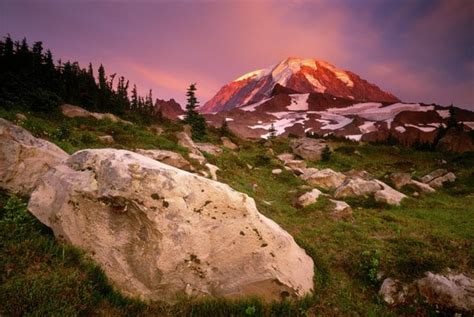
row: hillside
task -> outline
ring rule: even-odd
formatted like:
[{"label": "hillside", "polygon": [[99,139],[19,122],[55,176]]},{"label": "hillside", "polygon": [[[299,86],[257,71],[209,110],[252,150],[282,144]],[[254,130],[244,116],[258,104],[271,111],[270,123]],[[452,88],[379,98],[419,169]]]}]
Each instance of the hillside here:
[{"label": "hillside", "polygon": [[[314,297],[268,305],[256,299],[235,301],[220,299],[182,299],[172,305],[160,301],[149,303],[127,299],[111,289],[104,275],[85,253],[55,240],[50,230],[40,223],[25,210],[25,200],[7,193],[2,194],[1,232],[2,236],[0,307],[7,314],[39,314],[53,311],[60,314],[198,316],[258,316],[321,315],[344,316],[352,314],[386,316],[427,316],[441,309],[424,302],[409,302],[392,306],[385,303],[378,293],[382,282],[388,277],[406,282],[422,277],[426,271],[447,275],[446,270],[471,276],[473,264],[474,214],[473,204],[474,176],[472,153],[460,154],[426,151],[383,145],[356,144],[349,141],[327,141],[333,152],[327,160],[305,159],[306,168],[331,169],[337,172],[363,171],[394,186],[387,177],[396,172],[408,172],[415,180],[440,167],[456,174],[456,181],[436,189],[436,193],[422,193],[410,184],[399,189],[407,196],[399,206],[391,206],[368,197],[342,198],[351,206],[352,212],[341,218],[335,216],[329,197],[323,197],[303,208],[297,203],[300,196],[316,187],[326,194],[334,195],[333,190],[316,185],[309,179],[305,180],[286,167],[297,163],[286,163],[277,157],[294,151],[291,138],[277,138],[267,142],[251,142],[229,135],[236,148],[222,147],[219,132],[211,129],[208,141],[223,149],[219,152],[203,153],[206,161],[218,167],[217,180],[255,199],[258,210],[288,231],[313,259],[315,266]],[[166,123],[156,126],[115,122],[90,118],[69,118],[62,115],[47,116],[36,113],[25,113],[26,119],[14,109],[1,108],[0,116],[24,127],[37,136],[54,142],[69,153],[88,148],[149,149],[164,149],[179,153],[190,162],[196,174],[208,170],[195,159],[189,149],[178,145],[177,133],[184,128],[179,124]],[[449,313],[454,308],[446,307],[441,310]],[[112,140],[102,137],[113,136]]]}]

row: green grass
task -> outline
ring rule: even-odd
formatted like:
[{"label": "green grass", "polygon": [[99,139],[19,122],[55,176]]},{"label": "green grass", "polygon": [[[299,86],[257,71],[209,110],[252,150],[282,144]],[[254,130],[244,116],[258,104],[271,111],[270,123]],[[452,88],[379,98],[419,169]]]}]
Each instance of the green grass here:
[{"label": "green grass", "polygon": [[[376,278],[377,273],[407,281],[415,279],[428,270],[440,272],[449,267],[455,271],[468,272],[474,265],[474,155],[418,151],[401,147],[365,144],[360,145],[339,141],[331,143],[335,149],[328,162],[309,162],[310,166],[345,171],[352,169],[365,170],[382,179],[391,172],[409,172],[415,177],[420,177],[437,168],[444,168],[454,172],[458,178],[456,182],[432,194],[423,194],[418,198],[408,198],[398,208],[381,205],[370,199],[351,199],[345,200],[353,207],[355,222],[335,221],[328,214],[328,199],[324,198],[306,208],[297,208],[295,202],[298,196],[311,189],[302,180],[285,170],[278,159],[270,154],[263,141],[253,142],[232,138],[240,147],[239,151],[226,150],[219,156],[206,155],[209,161],[222,169],[218,172],[219,180],[254,198],[260,212],[274,220],[290,233],[315,261],[315,295],[299,301],[265,304],[256,299],[240,300],[209,299],[201,300],[182,298],[175,304],[147,303],[125,298],[113,290],[101,270],[78,249],[56,242],[51,232],[28,213],[21,199],[0,194],[0,309],[8,315],[42,315],[53,312],[58,315],[231,316],[413,316],[431,316],[435,310],[420,303],[409,307],[391,308],[384,304],[377,293],[381,281]],[[164,123],[164,135],[157,136],[147,130],[147,126],[137,123],[132,126],[109,122],[80,119],[67,119],[57,115],[49,117],[27,114],[28,120],[21,124],[37,136],[49,139],[70,153],[80,149],[93,147],[138,148],[159,148],[177,151],[187,156],[187,152],[176,144],[174,132],[180,129],[179,125]],[[290,150],[287,139],[272,140],[272,147],[276,155]],[[114,135],[115,144],[103,145],[96,137],[106,134]],[[14,112],[0,109],[0,116],[15,121]],[[219,135],[212,129],[207,139],[214,143],[219,143]],[[270,173],[273,168],[280,168],[284,171],[277,176]],[[404,193],[410,195],[413,189],[403,188]],[[447,164],[439,163],[443,158]]]}]

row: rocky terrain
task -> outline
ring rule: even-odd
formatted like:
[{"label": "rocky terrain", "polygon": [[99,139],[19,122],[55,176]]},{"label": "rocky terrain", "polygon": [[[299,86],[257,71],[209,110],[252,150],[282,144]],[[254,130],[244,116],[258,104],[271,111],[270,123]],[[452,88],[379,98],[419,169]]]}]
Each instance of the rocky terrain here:
[{"label": "rocky terrain", "polygon": [[[252,141],[211,130],[206,142],[192,141],[189,127],[170,122],[155,123],[145,126],[109,114],[91,113],[77,106],[65,105],[57,118],[3,111],[0,120],[0,186],[5,192],[1,195],[0,232],[2,236],[0,309],[13,314],[54,311],[92,313],[103,315],[265,315],[272,316],[305,315],[344,316],[354,313],[383,315],[426,316],[435,312],[469,315],[473,310],[474,273],[472,269],[473,213],[473,178],[472,153],[459,154],[439,151],[423,151],[386,145],[356,144],[350,141],[303,137]],[[42,297],[44,290],[39,285],[49,287],[53,300]],[[83,261],[78,259],[72,246],[85,252]],[[39,221],[52,230],[54,236],[48,234]]]}]

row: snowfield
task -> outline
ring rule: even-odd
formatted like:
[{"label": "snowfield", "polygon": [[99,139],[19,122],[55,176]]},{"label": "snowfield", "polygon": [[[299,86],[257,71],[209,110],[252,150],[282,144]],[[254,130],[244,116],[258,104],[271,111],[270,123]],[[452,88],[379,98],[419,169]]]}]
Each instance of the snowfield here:
[{"label": "snowfield", "polygon": [[290,106],[287,106],[287,109],[293,111],[307,111],[308,109],[308,105],[307,101],[309,96],[309,93],[305,94],[292,94],[288,95],[291,97],[291,102]]}]

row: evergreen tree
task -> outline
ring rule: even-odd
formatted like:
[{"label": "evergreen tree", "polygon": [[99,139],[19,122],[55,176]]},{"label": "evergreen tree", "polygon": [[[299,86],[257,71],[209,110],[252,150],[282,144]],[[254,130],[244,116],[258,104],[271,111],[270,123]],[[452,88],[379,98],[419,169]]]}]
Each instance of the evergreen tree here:
[{"label": "evergreen tree", "polygon": [[269,130],[268,129],[269,135],[268,139],[269,138],[270,139],[274,139],[276,136],[276,132],[277,132],[275,128],[273,123],[272,123]]},{"label": "evergreen tree", "polygon": [[195,97],[196,85],[195,83],[190,85],[186,93],[187,99],[186,111],[185,118],[184,122],[191,125],[192,131],[192,138],[196,140],[201,140],[205,139],[206,135],[206,122],[204,117],[196,111],[198,103],[196,96]]},{"label": "evergreen tree", "polygon": [[138,95],[136,85],[134,85],[131,94],[132,94],[130,103],[130,107],[132,111],[135,111],[139,109],[138,100]]},{"label": "evergreen tree", "polygon": [[326,145],[323,150],[321,154],[321,160],[324,161],[329,161],[332,153],[328,145]]},{"label": "evergreen tree", "polygon": [[219,130],[220,135],[223,136],[227,136],[231,133],[230,132],[226,118],[223,119],[221,126]]}]

